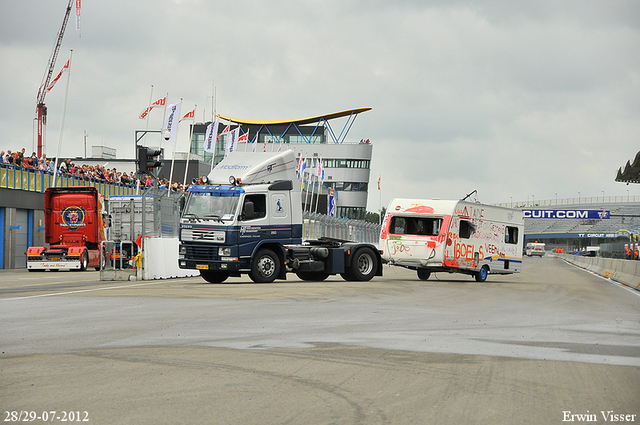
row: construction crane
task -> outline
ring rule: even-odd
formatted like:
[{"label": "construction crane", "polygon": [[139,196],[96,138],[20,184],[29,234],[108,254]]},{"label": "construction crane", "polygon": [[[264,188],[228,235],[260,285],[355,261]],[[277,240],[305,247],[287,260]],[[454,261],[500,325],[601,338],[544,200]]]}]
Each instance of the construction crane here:
[{"label": "construction crane", "polygon": [[47,88],[50,84],[51,78],[68,21],[72,6],[73,0],[69,0],[68,4],[60,31],[58,33],[56,43],[48,63],[47,68],[37,95],[37,138],[38,136],[37,153],[38,157],[42,157],[43,149],[44,130],[46,125],[47,108],[44,102],[47,91],[48,92]]}]

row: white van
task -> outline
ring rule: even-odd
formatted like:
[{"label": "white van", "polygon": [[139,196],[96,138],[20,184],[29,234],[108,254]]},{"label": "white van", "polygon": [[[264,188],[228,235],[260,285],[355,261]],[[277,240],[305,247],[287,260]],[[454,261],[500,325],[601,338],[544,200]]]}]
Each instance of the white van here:
[{"label": "white van", "polygon": [[382,225],[379,245],[384,260],[391,264],[416,270],[419,278],[426,281],[433,272],[454,272],[473,275],[477,281],[485,281],[489,273],[502,274],[517,273],[521,271],[524,233],[523,214],[521,210],[512,209],[465,201],[418,199],[394,199],[390,203]]}]

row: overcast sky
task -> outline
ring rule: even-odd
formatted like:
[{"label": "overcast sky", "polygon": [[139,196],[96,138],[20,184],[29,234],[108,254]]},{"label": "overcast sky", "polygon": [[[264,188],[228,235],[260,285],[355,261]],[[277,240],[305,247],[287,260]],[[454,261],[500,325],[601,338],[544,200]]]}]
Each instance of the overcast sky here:
[{"label": "overcast sky", "polygon": [[[357,117],[346,141],[370,139],[374,146],[368,210],[376,211],[395,197],[458,199],[476,189],[479,201],[488,203],[593,196],[640,195],[640,187],[614,182],[615,172],[640,150],[640,0],[560,1],[297,0],[215,2],[210,0],[82,0],[81,31],[76,31],[73,9],[53,76],[73,53],[61,157],[84,156],[83,131],[88,132],[88,155],[93,144],[117,148],[118,158],[134,156],[134,131],[146,126],[137,116],[148,104],[153,84],[153,100],[168,94],[170,104],[183,99],[183,113],[197,105],[196,120],[210,119],[215,85],[217,114],[248,119],[293,119],[364,107],[373,108]],[[0,150],[32,149],[36,98],[68,1],[64,0],[0,1]],[[66,75],[45,98],[49,113],[46,153],[55,157],[65,93]],[[153,110],[148,127],[158,130],[162,124],[162,111]],[[177,150],[187,150],[188,129],[182,125]],[[382,183],[381,194],[376,190],[378,175]]]}]

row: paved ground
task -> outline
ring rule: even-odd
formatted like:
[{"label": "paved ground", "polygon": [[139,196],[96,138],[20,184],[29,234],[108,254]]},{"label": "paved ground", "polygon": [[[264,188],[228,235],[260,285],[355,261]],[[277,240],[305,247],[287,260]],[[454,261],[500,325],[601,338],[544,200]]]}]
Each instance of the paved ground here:
[{"label": "paved ground", "polygon": [[595,416],[599,423],[610,410],[640,424],[640,293],[624,289],[553,258],[527,258],[522,275],[492,276],[482,284],[464,276],[440,274],[423,283],[411,271],[385,267],[385,276],[365,283],[345,282],[337,278],[319,284],[296,280],[256,286],[247,279],[230,279],[231,284],[211,285],[199,278],[138,282],[99,282],[99,272],[28,273],[24,271],[0,271],[0,413],[11,420],[11,411],[33,411],[41,420],[43,411],[78,412],[92,423],[355,424],[556,424]]}]

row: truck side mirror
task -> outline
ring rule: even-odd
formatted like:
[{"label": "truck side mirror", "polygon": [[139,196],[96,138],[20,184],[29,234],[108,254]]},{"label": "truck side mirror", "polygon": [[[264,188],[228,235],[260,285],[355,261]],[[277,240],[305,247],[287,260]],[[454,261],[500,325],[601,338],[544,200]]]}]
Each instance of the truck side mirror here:
[{"label": "truck side mirror", "polygon": [[250,201],[246,201],[244,205],[242,217],[243,220],[250,220],[254,218],[254,203]]}]

